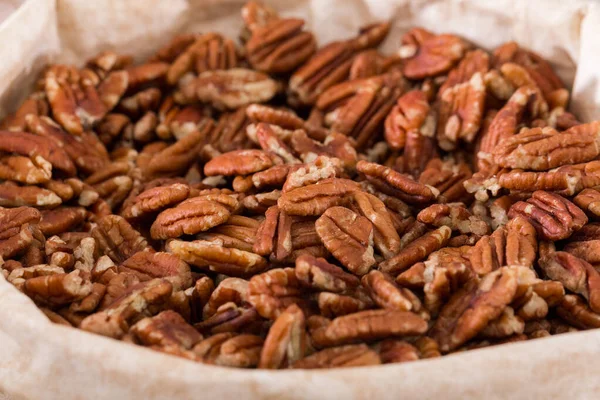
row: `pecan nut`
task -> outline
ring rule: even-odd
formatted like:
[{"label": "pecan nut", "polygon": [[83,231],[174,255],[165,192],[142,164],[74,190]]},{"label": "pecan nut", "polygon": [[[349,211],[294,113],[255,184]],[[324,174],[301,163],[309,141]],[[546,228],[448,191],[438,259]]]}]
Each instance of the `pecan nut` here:
[{"label": "pecan nut", "polygon": [[417,315],[411,312],[396,310],[367,310],[335,318],[334,320],[322,326],[310,329],[310,321],[309,326],[313,344],[318,347],[325,347],[336,346],[344,344],[350,344],[357,341],[372,341],[389,337],[396,337],[409,336],[417,334],[422,334],[428,329],[426,321]]},{"label": "pecan nut", "polygon": [[573,203],[559,195],[554,194],[542,191],[536,191],[532,195],[526,202],[520,201],[512,205],[508,214],[510,218],[520,215],[529,221],[535,228],[540,238],[547,240],[559,240],[567,238],[574,232],[582,228],[588,221],[587,217],[583,211]]},{"label": "pecan nut", "polygon": [[270,329],[263,346],[258,367],[271,369],[278,368],[287,363],[292,364],[303,357],[306,350],[305,317],[302,311],[297,305],[292,304],[282,313],[276,319]]},{"label": "pecan nut", "polygon": [[430,254],[445,246],[451,235],[451,229],[445,226],[443,226],[435,230],[426,233],[419,238],[413,241],[400,250],[400,252],[395,256],[379,264],[379,269],[382,271],[392,275],[397,274],[419,261],[424,259]]},{"label": "pecan nut", "polygon": [[327,348],[302,359],[293,364],[292,368],[310,369],[325,368],[354,367],[359,366],[380,365],[382,361],[377,353],[364,344],[349,345]]},{"label": "pecan nut", "polygon": [[526,129],[518,134],[508,138],[493,151],[493,161],[502,167],[527,169],[537,171],[545,171],[566,164],[576,164],[593,160],[600,154],[599,133],[600,124],[593,122],[588,124],[579,125],[559,133],[551,128],[538,128]]},{"label": "pecan nut", "polygon": [[202,73],[195,79],[186,84],[182,89],[182,101],[187,102],[201,101],[209,103],[219,109],[236,109],[252,103],[259,103],[268,101],[276,95],[280,89],[278,83],[267,75],[253,70],[238,68],[233,68],[226,70],[206,71]]},{"label": "pecan nut", "polygon": [[267,266],[266,260],[262,257],[254,253],[233,248],[224,247],[223,241],[219,239],[212,242],[201,240],[189,241],[173,240],[167,243],[167,251],[176,255],[184,261],[196,267],[227,274],[233,276],[249,276],[263,271]]},{"label": "pecan nut", "polygon": [[357,275],[365,275],[376,262],[373,253],[373,227],[369,220],[344,207],[331,207],[316,221],[315,228],[324,245],[348,270]]}]

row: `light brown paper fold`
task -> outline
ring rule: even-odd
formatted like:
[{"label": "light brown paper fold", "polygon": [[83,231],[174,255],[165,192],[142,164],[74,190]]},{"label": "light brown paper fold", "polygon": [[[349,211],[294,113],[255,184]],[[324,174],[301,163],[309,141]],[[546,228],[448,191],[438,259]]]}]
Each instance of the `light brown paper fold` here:
[{"label": "light brown paper fold", "polygon": [[[113,399],[132,398],[155,399],[424,399],[428,398],[449,399],[531,399],[598,398],[600,394],[600,330],[577,333],[471,351],[438,359],[376,367],[303,371],[248,371],[203,365],[50,323],[31,301],[6,282],[0,274],[0,399]],[[389,52],[397,48],[400,35],[410,27],[420,25],[436,32],[454,32],[489,50],[511,39],[551,60],[568,86],[573,88],[572,110],[585,120],[600,119],[600,69],[600,4],[582,1],[540,0],[412,0],[284,0],[269,2],[283,14],[304,17],[321,42],[352,36],[361,24],[388,18],[393,21],[392,31],[383,48]],[[0,26],[0,115],[12,111],[27,94],[39,71],[49,61],[80,63],[101,50],[112,49],[144,58],[178,32],[215,30],[236,38],[241,24],[239,13],[243,0],[57,0],[29,0]]]}]

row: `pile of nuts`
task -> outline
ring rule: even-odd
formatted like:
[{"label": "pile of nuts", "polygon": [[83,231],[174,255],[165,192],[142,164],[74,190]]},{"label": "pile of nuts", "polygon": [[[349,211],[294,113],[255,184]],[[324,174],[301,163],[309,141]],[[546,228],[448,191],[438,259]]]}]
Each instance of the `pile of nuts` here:
[{"label": "pile of nuts", "polygon": [[388,56],[376,50],[389,31],[388,22],[366,26],[354,37],[320,47],[301,19],[281,17],[273,10],[251,0],[243,9],[242,46],[217,33],[179,35],[144,64],[134,65],[131,57],[105,51],[82,66],[51,65],[43,72],[32,95],[0,126],[0,251],[2,276],[35,302],[51,321],[207,364],[253,368],[321,368],[405,362],[487,346],[600,327],[600,221],[600,202],[600,122],[582,123],[566,110],[570,95],[545,59],[511,42],[488,53],[457,36],[414,28],[405,34],[396,53]]}]

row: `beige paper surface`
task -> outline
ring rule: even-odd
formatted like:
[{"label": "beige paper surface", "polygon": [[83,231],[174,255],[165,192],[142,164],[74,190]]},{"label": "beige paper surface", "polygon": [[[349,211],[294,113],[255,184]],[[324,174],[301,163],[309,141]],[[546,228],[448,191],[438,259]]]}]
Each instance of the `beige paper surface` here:
[{"label": "beige paper surface", "polygon": [[[597,398],[600,394],[600,330],[576,333],[483,349],[437,359],[385,366],[317,371],[250,371],[207,366],[50,323],[31,301],[11,286],[0,276],[0,399],[106,399],[136,398],[153,399],[395,399],[455,398],[460,399],[498,398],[529,399]],[[600,4],[585,1],[535,0],[283,0],[269,2],[283,14],[304,17],[321,42],[352,36],[360,24],[390,18],[394,24],[391,34],[384,44],[384,50],[393,51],[397,46],[400,34],[411,26],[420,25],[437,32],[453,32],[489,49],[509,40],[515,40],[550,60],[573,92],[572,108],[583,120],[600,119],[600,91],[598,87],[600,56]],[[241,22],[239,12],[243,0],[57,0],[29,0],[0,26],[0,115],[13,110],[28,93],[24,88],[31,85],[42,66],[49,61],[81,62],[101,50],[113,49],[143,58],[178,32],[216,30],[236,38]]]}]

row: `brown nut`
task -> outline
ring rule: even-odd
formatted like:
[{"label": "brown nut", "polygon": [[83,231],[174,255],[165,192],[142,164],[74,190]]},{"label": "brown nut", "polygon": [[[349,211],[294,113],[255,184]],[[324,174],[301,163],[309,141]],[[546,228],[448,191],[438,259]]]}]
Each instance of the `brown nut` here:
[{"label": "brown nut", "polygon": [[557,308],[557,314],[565,321],[572,325],[581,329],[592,329],[600,327],[600,314],[594,313],[580,297],[576,295],[566,295]]},{"label": "brown nut", "polygon": [[27,248],[33,239],[33,235],[31,229],[29,228],[30,224],[37,224],[41,219],[41,215],[39,211],[33,208],[27,207],[20,207],[11,209],[0,208],[0,256],[4,259],[8,259],[13,257]]},{"label": "brown nut", "polygon": [[304,357],[306,349],[305,318],[303,312],[296,304],[292,304],[282,313],[276,319],[270,329],[263,346],[260,359],[258,366],[260,368],[274,369],[291,364]]},{"label": "brown nut", "polygon": [[157,212],[174,205],[186,199],[190,192],[189,186],[184,184],[175,183],[170,185],[160,186],[143,191],[130,201],[120,214],[127,220],[138,218]]},{"label": "brown nut", "polygon": [[561,282],[565,288],[573,292],[580,294],[587,300],[592,311],[596,312],[600,312],[600,275],[593,266],[582,259],[566,252],[549,250],[546,245],[540,255],[538,264],[541,269],[550,279]]},{"label": "brown nut", "polygon": [[256,150],[241,150],[225,153],[210,160],[204,167],[204,171],[207,176],[223,175],[227,176],[236,175],[246,175],[264,170],[273,166],[273,161],[264,151]]},{"label": "brown nut", "polygon": [[332,368],[377,365],[382,364],[382,361],[377,353],[364,344],[358,344],[356,345],[350,345],[335,347],[331,347],[320,351],[302,359],[293,364],[291,368],[302,369]]},{"label": "brown nut", "polygon": [[389,195],[397,197],[408,203],[418,203],[420,204],[434,201],[439,193],[436,189],[419,183],[409,177],[382,165],[361,160],[357,164],[357,170],[363,174],[376,188]]},{"label": "brown nut", "polygon": [[233,248],[225,248],[221,240],[216,240],[212,242],[201,240],[189,241],[173,240],[168,242],[166,247],[167,251],[176,255],[184,261],[199,268],[218,272],[233,276],[249,276],[261,272],[267,267],[267,263],[265,259],[257,254]]},{"label": "brown nut", "polygon": [[373,234],[374,246],[387,260],[399,252],[401,245],[400,238],[395,228],[391,217],[384,203],[375,196],[364,192],[356,192],[353,197],[355,203],[359,213],[365,217],[371,222],[374,229]]},{"label": "brown nut", "polygon": [[422,210],[417,216],[417,221],[437,227],[446,226],[463,234],[468,234],[485,235],[490,232],[490,228],[486,222],[478,217],[471,214],[471,213],[462,203],[452,203],[448,204],[438,204],[432,205]]},{"label": "brown nut", "polygon": [[131,327],[130,332],[142,343],[147,346],[156,346],[163,347],[174,346],[189,350],[196,344],[202,340],[202,335],[186,322],[181,315],[171,310],[166,310],[153,317],[147,317],[140,320]]},{"label": "brown nut", "polygon": [[494,162],[502,167],[527,169],[537,171],[545,171],[567,164],[575,164],[590,161],[597,157],[600,153],[600,123],[594,122],[576,126],[560,133],[551,128],[538,128],[526,129],[518,134],[507,139],[494,149],[493,154]]},{"label": "brown nut", "polygon": [[291,104],[306,105],[314,104],[318,96],[327,89],[344,80],[349,74],[353,58],[358,51],[377,46],[385,37],[389,29],[389,23],[379,23],[364,27],[356,38],[345,41],[332,42],[318,50],[310,59],[294,72],[290,79],[289,86],[288,100]]},{"label": "brown nut", "polygon": [[505,308],[514,298],[517,288],[517,272],[510,267],[504,267],[485,276],[478,285],[476,281],[472,281],[454,294],[441,310],[440,314],[432,329],[431,336],[438,341],[443,352],[448,352],[458,347],[479,333],[491,321],[499,317]]},{"label": "brown nut", "polygon": [[195,79],[186,84],[182,89],[184,102],[191,102],[199,100],[203,102],[207,102],[219,109],[236,109],[252,103],[259,103],[269,101],[279,90],[279,86],[277,82],[271,79],[265,74],[251,70],[239,68],[233,68],[226,70],[206,71],[202,73]]},{"label": "brown nut", "polygon": [[424,259],[430,254],[439,249],[445,246],[450,238],[452,232],[450,228],[443,226],[435,230],[427,233],[406,245],[397,255],[379,264],[379,270],[387,273],[393,275],[397,274],[417,262]]},{"label": "brown nut", "polygon": [[81,207],[64,207],[51,210],[43,210],[40,222],[38,226],[42,233],[46,236],[56,235],[68,231],[75,230],[75,228],[83,222],[86,216],[86,210]]},{"label": "brown nut", "polygon": [[275,19],[263,25],[250,28],[252,34],[245,46],[249,61],[253,68],[264,72],[278,74],[292,71],[307,60],[316,51],[316,42],[314,36],[309,32],[301,31],[305,21],[295,18]]},{"label": "brown nut", "polygon": [[425,320],[413,313],[404,311],[394,310],[371,310],[363,311],[335,318],[334,320],[324,326],[311,329],[311,335],[314,345],[318,347],[328,347],[352,343],[358,341],[372,341],[389,337],[408,336],[419,334],[423,334],[428,328]]},{"label": "brown nut", "polygon": [[379,345],[379,352],[381,359],[384,364],[391,363],[398,363],[414,361],[419,359],[419,353],[417,348],[409,343],[401,340],[388,339],[383,341]]},{"label": "brown nut", "polygon": [[105,336],[116,338],[120,338],[128,332],[130,326],[147,316],[151,316],[157,309],[160,310],[171,295],[172,291],[172,285],[167,281],[160,279],[156,279],[142,283],[132,286],[130,291],[112,303],[108,308],[87,317],[81,322],[81,329]]},{"label": "brown nut", "polygon": [[121,263],[136,253],[140,251],[148,250],[149,246],[145,238],[121,217],[116,215],[110,215],[98,219],[97,224],[92,230],[91,235],[96,241],[99,248],[102,253],[107,255],[116,263]]},{"label": "brown nut", "polygon": [[403,149],[406,142],[406,136],[408,131],[423,131],[427,134],[431,135],[434,133],[428,131],[432,129],[431,125],[434,122],[430,113],[430,107],[424,92],[417,90],[413,90],[401,96],[386,118],[385,123],[385,137],[386,141],[391,148],[395,150]]},{"label": "brown nut", "polygon": [[300,187],[290,190],[282,194],[277,203],[280,209],[291,215],[310,216],[308,215],[317,216],[322,214],[329,208],[334,206],[343,205],[349,202],[347,195],[360,190],[360,186],[355,182],[347,179],[335,178],[330,178],[318,182],[318,183]]},{"label": "brown nut", "polygon": [[23,289],[25,293],[35,301],[46,305],[55,306],[60,306],[68,304],[74,301],[82,299],[91,293],[92,289],[92,283],[84,278],[78,269],[67,274],[64,273],[33,277],[25,280]]},{"label": "brown nut", "polygon": [[212,364],[233,367],[249,368],[257,366],[260,357],[263,339],[257,336],[249,334],[219,333],[203,340],[194,347],[193,351],[195,355],[199,356],[201,361],[207,364]]},{"label": "brown nut", "polygon": [[[201,232],[223,223],[230,217],[230,210],[222,203],[218,201],[211,201],[201,196],[189,199],[172,208],[165,210],[158,215],[150,230],[152,238],[157,239],[164,239],[180,237],[185,234],[189,235]],[[237,204],[237,201],[231,197],[226,195],[218,195],[226,199],[230,199]]]},{"label": "brown nut", "polygon": [[575,231],[579,230],[587,223],[588,219],[584,212],[574,204],[562,196],[542,191],[536,191],[532,195],[526,202],[520,201],[514,204],[510,209],[508,215],[510,219],[519,215],[525,218],[533,225],[541,239],[548,240],[559,240],[567,238]]},{"label": "brown nut", "polygon": [[538,245],[536,238],[536,232],[533,226],[524,218],[520,216],[516,216],[509,221],[504,227],[500,227],[489,236],[482,237],[476,244],[469,253],[469,257],[472,269],[479,275],[483,275],[506,265],[518,265],[532,267],[536,258]]},{"label": "brown nut", "polygon": [[295,273],[298,280],[305,286],[319,290],[337,293],[345,292],[349,290],[357,287],[360,283],[359,279],[355,276],[346,272],[341,268],[329,263],[324,258],[317,258],[311,255],[302,255],[296,259]]},{"label": "brown nut", "polygon": [[376,262],[373,253],[373,230],[372,225],[368,219],[358,215],[349,209],[342,207],[331,207],[316,221],[315,226],[317,232],[323,243],[332,254],[337,259],[349,270],[356,275],[365,275]]},{"label": "brown nut", "polygon": [[156,278],[163,278],[171,282],[175,291],[180,290],[184,290],[192,286],[193,281],[189,266],[183,261],[176,256],[168,253],[160,252],[155,252],[141,251],[136,253],[123,262],[117,269],[118,272],[127,272],[135,274],[142,282]]},{"label": "brown nut", "polygon": [[302,292],[300,282],[297,277],[293,268],[278,268],[253,276],[250,280],[248,288],[248,300],[256,309],[262,317],[274,320],[291,304],[302,304],[303,300],[300,296]]},{"label": "brown nut", "polygon": [[473,142],[480,128],[482,122],[485,105],[486,90],[481,72],[477,72],[471,77],[469,81],[455,85],[444,90],[441,95],[437,131],[438,143],[443,150],[451,150],[455,149],[459,140],[469,143]]},{"label": "brown nut", "polygon": [[436,35],[422,28],[413,28],[401,38],[403,46],[399,49],[400,57],[406,59],[403,68],[403,73],[410,79],[421,79],[438,75],[450,70],[463,56],[467,48],[467,44],[457,36],[448,34]]},{"label": "brown nut", "polygon": [[408,289],[397,287],[393,280],[387,275],[379,271],[374,270],[363,276],[361,282],[366,291],[376,304],[385,309],[419,312],[422,308],[421,303],[417,296]]}]

